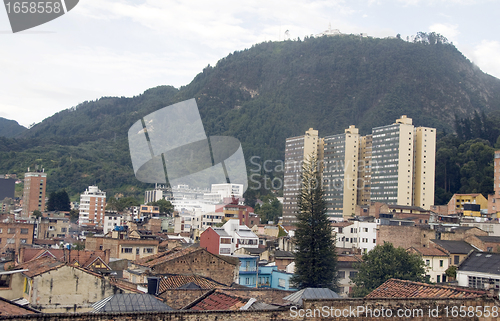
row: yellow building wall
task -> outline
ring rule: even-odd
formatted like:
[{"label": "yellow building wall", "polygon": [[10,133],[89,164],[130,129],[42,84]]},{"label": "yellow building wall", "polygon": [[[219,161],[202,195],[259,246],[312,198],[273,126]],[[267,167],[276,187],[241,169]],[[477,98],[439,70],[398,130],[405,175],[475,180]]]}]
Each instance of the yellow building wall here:
[{"label": "yellow building wall", "polygon": [[402,119],[398,119],[396,123],[400,123],[399,144],[399,159],[397,171],[398,175],[398,188],[397,205],[405,205],[412,206],[413,198],[413,163],[414,141],[414,128],[411,123],[411,119],[402,116]]},{"label": "yellow building wall", "polygon": [[348,129],[345,130],[345,148],[344,171],[343,209],[343,217],[346,218],[351,217],[355,212],[357,202],[358,180],[358,159],[360,138],[358,129],[351,125]]},{"label": "yellow building wall", "polygon": [[414,206],[418,206],[430,211],[430,206],[434,205],[435,173],[435,162],[436,140],[436,132],[435,128],[419,127],[415,130],[415,166],[414,171],[415,175],[414,190]]}]

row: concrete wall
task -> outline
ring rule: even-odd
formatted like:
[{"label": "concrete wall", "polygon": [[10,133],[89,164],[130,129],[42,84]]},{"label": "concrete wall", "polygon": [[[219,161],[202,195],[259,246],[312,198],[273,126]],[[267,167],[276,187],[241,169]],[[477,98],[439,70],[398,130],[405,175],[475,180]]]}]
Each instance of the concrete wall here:
[{"label": "concrete wall", "polygon": [[33,277],[33,284],[29,299],[32,306],[33,307],[46,313],[69,312],[84,312],[93,310],[90,305],[116,293],[123,293],[122,290],[112,285],[105,279],[71,266],[63,266],[61,268]]}]

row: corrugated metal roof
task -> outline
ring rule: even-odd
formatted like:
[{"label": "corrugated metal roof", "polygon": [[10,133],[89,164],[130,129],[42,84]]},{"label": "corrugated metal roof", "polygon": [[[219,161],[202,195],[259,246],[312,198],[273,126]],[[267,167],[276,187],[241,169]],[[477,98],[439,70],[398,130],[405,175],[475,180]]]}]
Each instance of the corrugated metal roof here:
[{"label": "corrugated metal roof", "polygon": [[331,299],[340,298],[339,295],[330,289],[326,288],[305,288],[290,295],[283,298],[283,299],[291,302],[295,304],[302,305],[302,299]]},{"label": "corrugated metal roof", "polygon": [[500,254],[496,253],[484,252],[480,252],[474,251],[463,261],[459,267],[458,271],[465,271],[480,272],[484,273],[500,275]]},{"label": "corrugated metal roof", "polygon": [[169,311],[173,309],[158,299],[154,296],[147,294],[135,294],[117,294],[106,298],[92,305],[94,312],[135,312],[158,311]]}]

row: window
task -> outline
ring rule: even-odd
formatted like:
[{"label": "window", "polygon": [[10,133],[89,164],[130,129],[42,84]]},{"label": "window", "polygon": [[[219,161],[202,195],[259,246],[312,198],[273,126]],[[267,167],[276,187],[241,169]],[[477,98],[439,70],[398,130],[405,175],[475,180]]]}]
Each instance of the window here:
[{"label": "window", "polygon": [[426,260],[426,265],[429,266],[430,266],[430,260]]},{"label": "window", "polygon": [[[440,267],[443,267],[443,260],[440,260],[439,263]],[[438,282],[439,282],[439,281],[438,280]]]},{"label": "window", "polygon": [[7,239],[7,244],[15,244],[15,239],[13,238],[9,238],[11,239]]},{"label": "window", "polygon": [[0,275],[0,288],[10,288],[11,276],[11,274],[6,274],[8,275]]},{"label": "window", "polygon": [[454,258],[454,264],[457,265],[459,264],[459,255],[455,255]]},{"label": "window", "polygon": [[8,228],[8,232],[6,233],[11,234],[15,234],[16,230],[15,228]]},{"label": "window", "polygon": [[351,279],[355,277],[356,277],[356,276],[358,272],[356,271],[352,271],[350,272],[349,273],[349,278]]},{"label": "window", "polygon": [[153,248],[144,248],[144,253],[149,253],[149,254],[153,253]]},{"label": "window", "polygon": [[442,276],[438,275],[437,276],[436,282],[439,283],[441,282],[441,277]]},{"label": "window", "polygon": [[20,243],[22,244],[26,244],[27,243],[27,239],[20,239]]},{"label": "window", "polygon": [[132,250],[134,249],[130,248],[122,248],[121,251],[121,253],[132,253]]},{"label": "window", "polygon": [[345,271],[338,271],[337,274],[339,279],[344,279],[345,277]]},{"label": "window", "polygon": [[61,232],[65,233],[67,230],[67,228],[61,228]]},{"label": "window", "polygon": [[140,248],[136,248],[136,255],[139,255],[140,253]]},{"label": "window", "polygon": [[21,228],[21,234],[28,234],[28,229],[26,228]]}]

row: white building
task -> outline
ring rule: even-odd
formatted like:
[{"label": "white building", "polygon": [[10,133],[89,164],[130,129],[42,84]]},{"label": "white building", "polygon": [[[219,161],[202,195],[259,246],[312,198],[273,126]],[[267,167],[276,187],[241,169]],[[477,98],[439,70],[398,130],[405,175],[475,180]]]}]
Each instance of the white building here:
[{"label": "white building", "polygon": [[103,233],[106,234],[110,231],[111,231],[117,226],[122,226],[122,222],[124,222],[124,220],[122,220],[122,215],[115,213],[105,213],[104,218]]},{"label": "white building", "polygon": [[259,239],[257,235],[252,232],[248,227],[244,225],[240,225],[238,219],[230,219],[224,224],[222,228],[231,238],[231,242],[230,253],[232,254],[236,250],[242,247],[249,248],[258,248]]},{"label": "white building", "polygon": [[221,195],[221,200],[224,198],[234,197],[238,198],[242,198],[244,190],[243,191],[244,185],[242,184],[233,184],[227,183],[225,184],[212,184],[211,187],[211,193],[216,193],[220,195]]},{"label": "white building", "polygon": [[500,265],[500,254],[496,253],[474,251],[458,266],[457,277],[458,285],[461,286],[479,289],[494,289],[498,292],[500,289],[500,273],[498,268]]},{"label": "white building", "polygon": [[79,225],[88,225],[103,226],[104,215],[106,204],[106,193],[101,191],[97,186],[89,186],[87,190],[80,196],[79,217]]},{"label": "white building", "polygon": [[332,223],[333,231],[336,235],[336,246],[342,248],[357,248],[361,249],[362,253],[366,253],[372,250],[376,245],[377,227],[377,223],[364,221],[346,221],[338,223]]},{"label": "white building", "polygon": [[224,218],[224,213],[220,212],[211,212],[207,213],[198,213],[193,220],[193,227],[194,229],[198,229],[201,234],[204,231],[209,227],[214,227],[218,224],[222,223],[222,222]]},{"label": "white building", "polygon": [[430,282],[435,283],[447,282],[446,270],[449,268],[449,255],[437,248],[418,247],[412,247],[407,250],[411,253],[416,253],[420,255],[425,264],[426,270],[426,276]]}]

